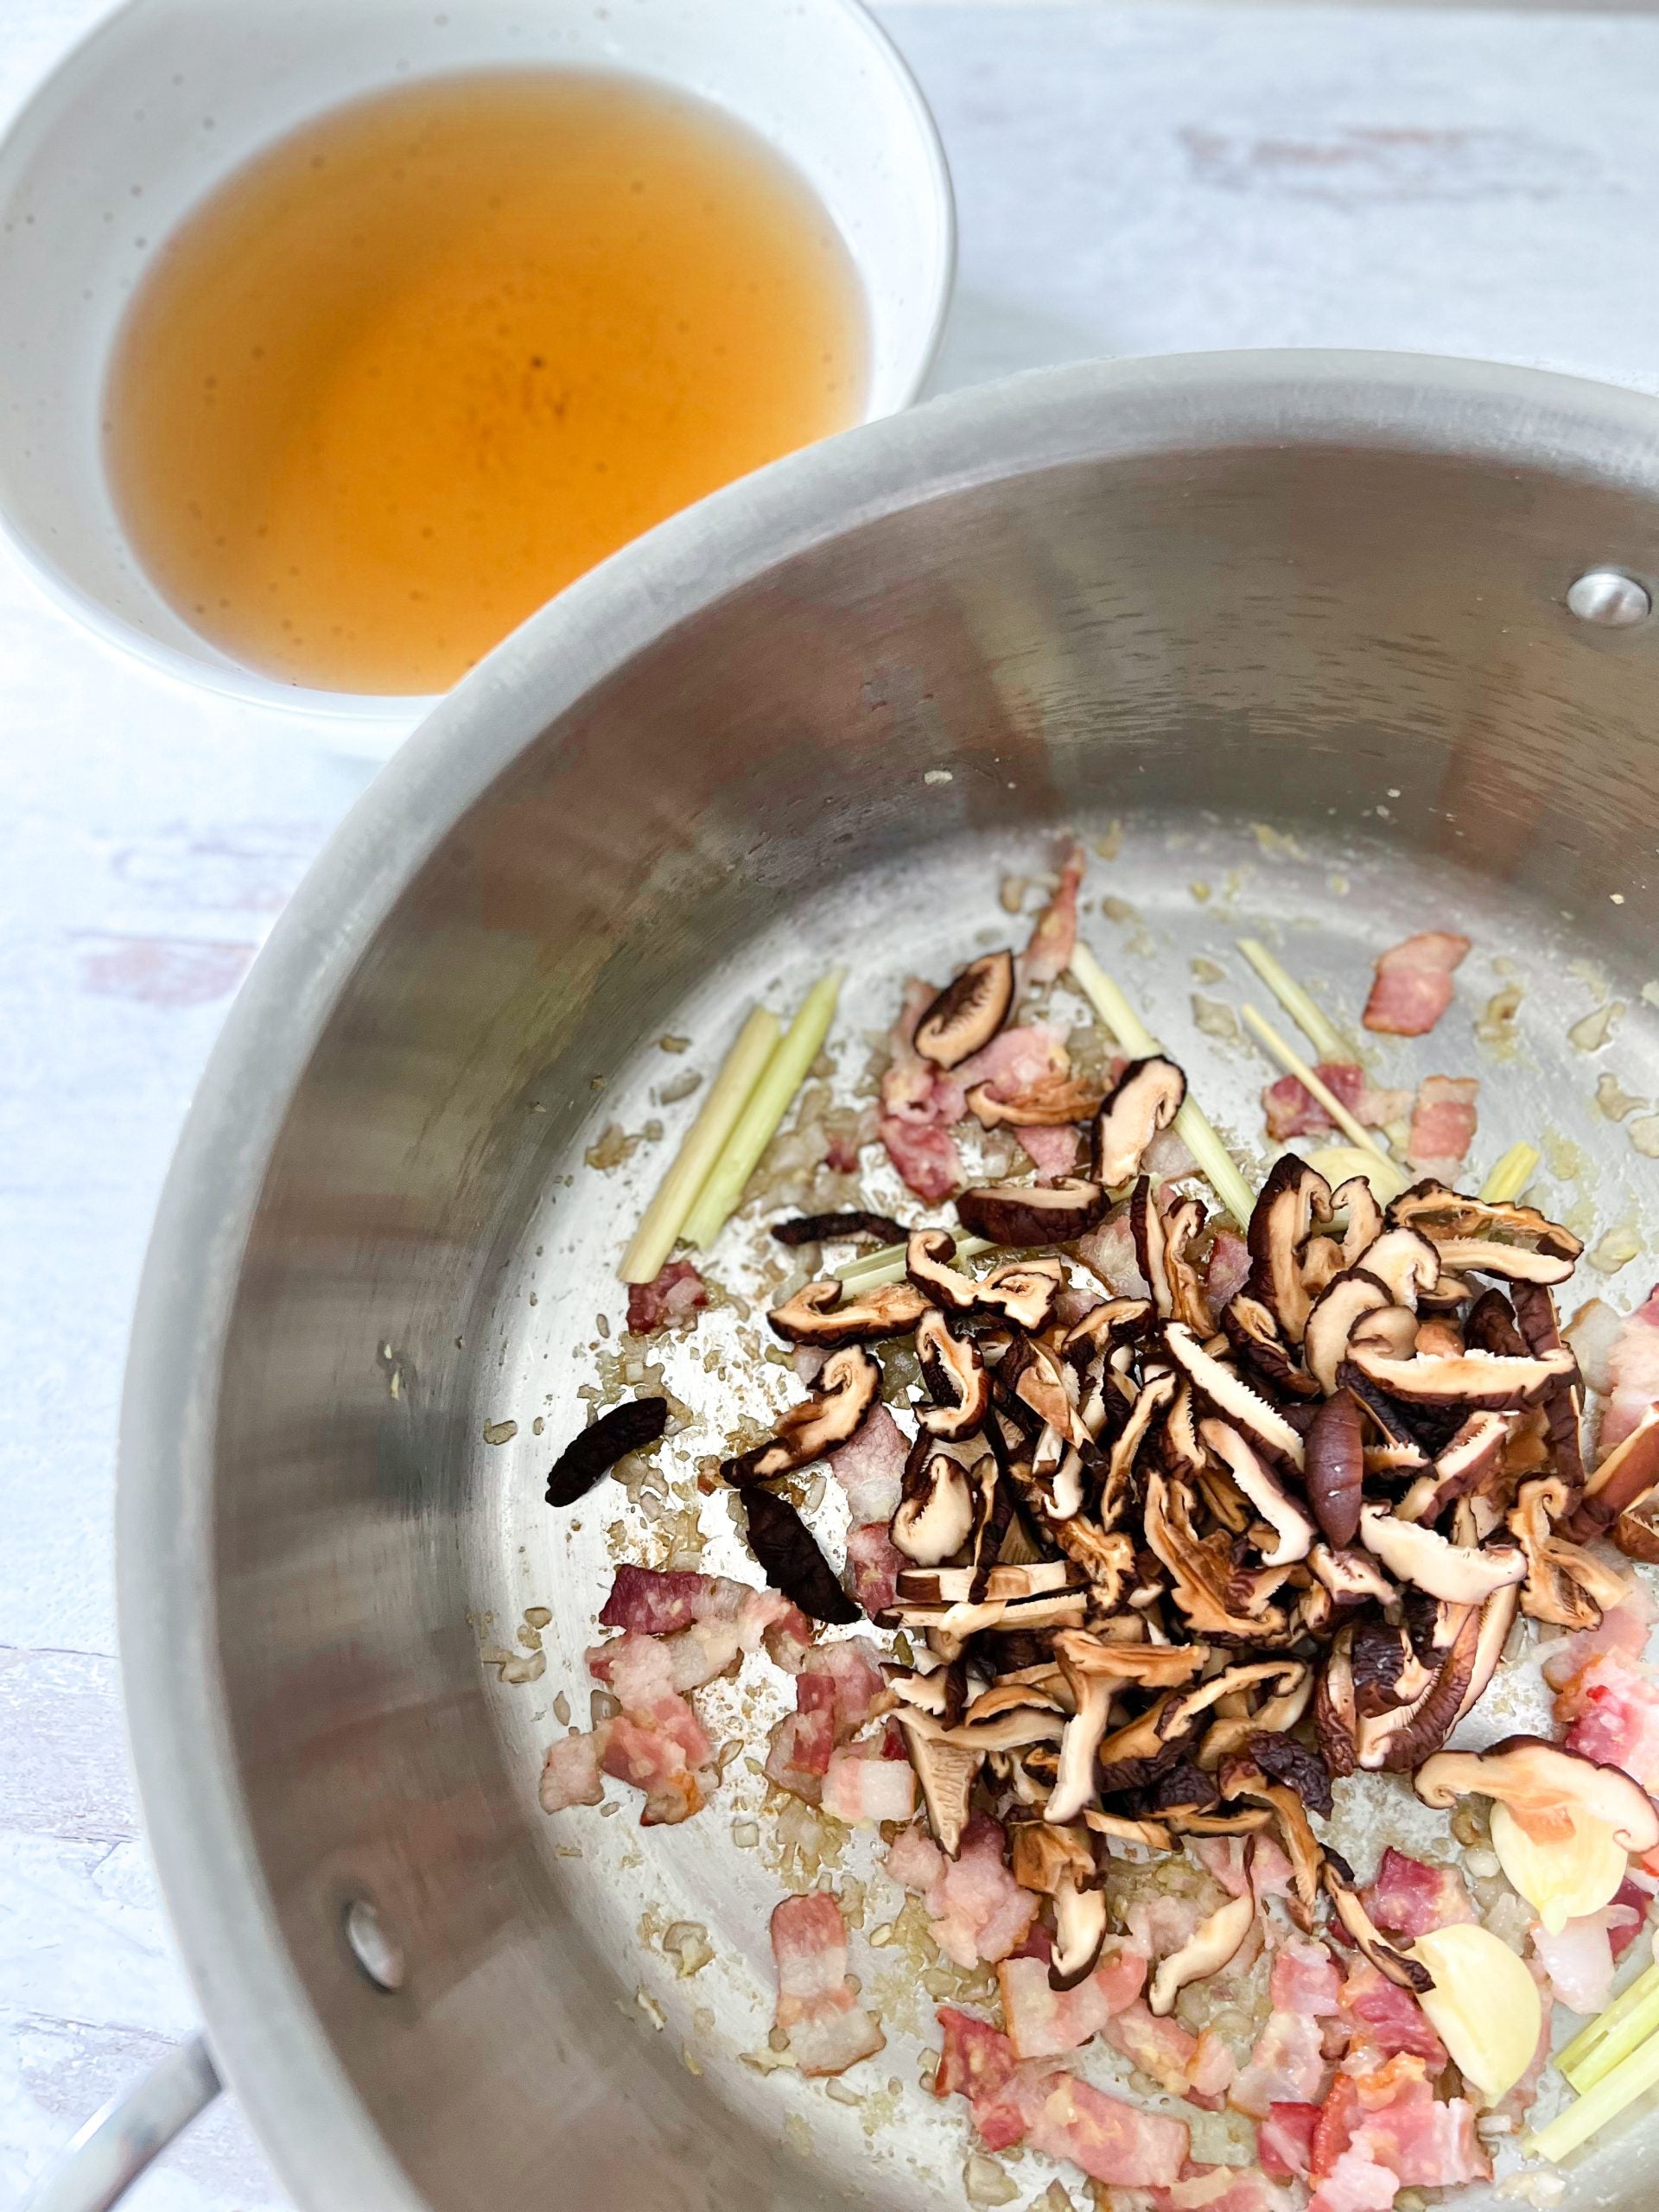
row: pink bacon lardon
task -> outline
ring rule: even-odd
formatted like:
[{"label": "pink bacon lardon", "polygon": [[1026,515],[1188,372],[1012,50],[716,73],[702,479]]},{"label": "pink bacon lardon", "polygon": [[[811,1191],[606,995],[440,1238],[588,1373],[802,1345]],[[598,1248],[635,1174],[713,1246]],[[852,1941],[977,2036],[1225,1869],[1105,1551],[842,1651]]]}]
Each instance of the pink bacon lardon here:
[{"label": "pink bacon lardon", "polygon": [[650,1283],[632,1285],[629,1287],[626,1325],[631,1333],[647,1336],[666,1327],[683,1329],[693,1324],[696,1312],[708,1306],[708,1290],[696,1265],[688,1260],[669,1261]]},{"label": "pink bacon lardon", "polygon": [[1656,1285],[1645,1301],[1624,1320],[1608,1351],[1607,1365],[1610,1395],[1599,1433],[1599,1452],[1604,1457],[1638,1427],[1652,1406],[1659,1402],[1659,1285]]},{"label": "pink bacon lardon", "polygon": [[966,1111],[963,1084],[952,1075],[940,1071],[915,1051],[913,1038],[918,1021],[938,995],[932,984],[914,977],[908,983],[902,1009],[889,1035],[889,1064],[881,1079],[878,1133],[897,1172],[910,1189],[929,1204],[938,1204],[959,1187],[963,1180],[962,1163],[951,1130]]},{"label": "pink bacon lardon", "polygon": [[1374,1881],[1363,1893],[1363,1901],[1376,1926],[1388,1934],[1413,1941],[1447,1925],[1471,1923],[1478,1918],[1461,1874],[1454,1867],[1416,1859],[1390,1846],[1383,1851]]},{"label": "pink bacon lardon", "polygon": [[1038,1898],[1014,1883],[1007,1865],[1005,1836],[1001,1822],[977,1813],[966,1826],[957,1859],[951,1860],[918,1829],[906,1829],[889,1847],[887,1869],[895,1881],[919,1894],[931,1919],[932,1937],[947,1956],[963,1969],[1009,1958],[1026,1939],[1038,1909]]},{"label": "pink bacon lardon", "polygon": [[865,1726],[887,1693],[875,1648],[859,1637],[816,1646],[807,1656],[796,1678],[797,1712],[785,1715],[772,1731],[764,1769],[769,1779],[810,1803],[819,1804],[832,1756]]},{"label": "pink bacon lardon", "polygon": [[1421,1084],[1413,1108],[1407,1147],[1407,1162],[1420,1173],[1446,1182],[1453,1182],[1477,1131],[1478,1079],[1433,1075]]},{"label": "pink bacon lardon", "polygon": [[1030,986],[1056,982],[1070,966],[1076,946],[1078,893],[1087,858],[1082,844],[1073,838],[1062,851],[1058,888],[1040,913],[1027,946],[1016,963],[1017,988],[1021,993]]},{"label": "pink bacon lardon", "polygon": [[847,1495],[850,1516],[856,1525],[890,1521],[899,1505],[908,1443],[887,1406],[878,1402],[862,1421],[850,1440],[827,1453],[829,1470]]},{"label": "pink bacon lardon", "polygon": [[997,1972],[1007,2035],[1016,2056],[1022,2060],[1056,2056],[1084,2045],[1103,2030],[1111,2018],[1137,1999],[1145,1980],[1147,1962],[1143,1954],[1127,1945],[1108,1946],[1100,1964],[1090,1976],[1070,1990],[1057,1992],[1051,1987],[1047,1961],[1035,1955],[1011,1955],[998,1965]]},{"label": "pink bacon lardon", "polygon": [[885,2037],[878,2023],[861,2005],[848,1976],[848,1936],[839,1903],[828,1892],[817,1891],[784,1899],[773,1910],[769,1929],[778,1977],[775,2024],[786,2037],[789,2055],[804,2075],[836,2075],[885,2047]]},{"label": "pink bacon lardon", "polygon": [[1473,2107],[1465,2099],[1436,2101],[1422,2058],[1400,2054],[1369,2074],[1338,2073],[1322,2108],[1312,2144],[1311,2176],[1316,2185],[1308,2212],[1388,2212],[1400,2187],[1440,2188],[1490,2177],[1490,2165],[1475,2133]]},{"label": "pink bacon lardon", "polygon": [[874,1621],[894,1607],[897,1602],[897,1579],[899,1572],[910,1563],[892,1542],[889,1520],[882,1519],[853,1528],[849,1534],[846,1548],[852,1596],[868,1618]]},{"label": "pink bacon lardon", "polygon": [[1451,1002],[1453,995],[1452,975],[1471,949],[1470,939],[1452,932],[1433,931],[1415,935],[1384,952],[1376,963],[1374,982],[1363,1016],[1363,1026],[1371,1032],[1408,1036],[1424,1035],[1433,1028]]},{"label": "pink bacon lardon", "polygon": [[[1406,1090],[1372,1087],[1359,1063],[1320,1061],[1315,1072],[1347,1111],[1368,1128],[1381,1128],[1402,1116],[1409,1107],[1412,1094]],[[1264,1088],[1262,1096],[1268,1136],[1276,1141],[1331,1131],[1335,1126],[1326,1109],[1294,1075],[1283,1076]]]}]

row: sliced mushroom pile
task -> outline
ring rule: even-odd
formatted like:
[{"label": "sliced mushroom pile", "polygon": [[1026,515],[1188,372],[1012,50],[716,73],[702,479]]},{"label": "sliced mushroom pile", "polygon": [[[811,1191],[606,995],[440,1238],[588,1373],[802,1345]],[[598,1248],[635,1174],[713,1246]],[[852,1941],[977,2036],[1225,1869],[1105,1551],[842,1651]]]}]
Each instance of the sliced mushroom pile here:
[{"label": "sliced mushroom pile", "polygon": [[[891,1669],[890,1692],[935,1837],[951,1853],[976,1802],[1012,1823],[1015,1878],[1051,1902],[1057,1988],[1090,1972],[1107,1929],[1101,1878],[1112,1852],[1175,1849],[1185,1834],[1274,1834],[1293,1867],[1292,1909],[1306,1926],[1332,1910],[1370,1958],[1408,1986],[1422,1978],[1370,1928],[1346,1869],[1321,1848],[1309,1819],[1329,1808],[1332,1775],[1422,1769],[1490,1683],[1518,1611],[1574,1630],[1593,1624],[1623,1587],[1585,1542],[1630,1520],[1649,1542],[1659,1437],[1644,1430],[1586,1482],[1579,1433],[1583,1386],[1553,1305],[1581,1249],[1569,1231],[1522,1206],[1484,1205],[1426,1180],[1382,1209],[1363,1179],[1332,1185],[1294,1154],[1273,1168],[1249,1223],[1249,1278],[1220,1313],[1208,1306],[1202,1265],[1217,1225],[1194,1198],[1155,1187],[1141,1160],[1185,1095],[1181,1070],[1152,1058],[1128,1067],[1097,1110],[1088,1177],[970,1189],[957,1204],[963,1227],[1011,1250],[970,1267],[937,1228],[910,1234],[904,1282],[845,1300],[834,1280],[807,1285],[770,1316],[780,1337],[830,1351],[810,1398],[725,1473],[752,1493],[853,1435],[881,1395],[873,1344],[912,1338],[922,1380],[912,1395],[915,1437],[889,1536],[900,1560],[886,1625],[906,1631],[913,1662]],[[1002,971],[988,962],[930,1010],[927,1049],[944,1060],[1004,1012]],[[1146,1295],[1103,1298],[1067,1249],[1103,1221],[1115,1196],[1127,1215]],[[1234,1955],[1245,1916],[1227,1905],[1159,1973],[1153,2010]]]}]

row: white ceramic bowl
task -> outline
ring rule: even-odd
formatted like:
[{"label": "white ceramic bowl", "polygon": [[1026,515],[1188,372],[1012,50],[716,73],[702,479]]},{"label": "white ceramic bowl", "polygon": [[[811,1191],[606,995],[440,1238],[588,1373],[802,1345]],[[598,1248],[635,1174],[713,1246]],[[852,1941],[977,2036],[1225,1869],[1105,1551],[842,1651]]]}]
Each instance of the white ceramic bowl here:
[{"label": "white ceramic bowl", "polygon": [[0,144],[0,528],[43,586],[99,632],[176,675],[256,702],[406,728],[429,701],[312,690],[249,671],[195,633],[148,581],[118,520],[105,470],[99,422],[115,333],[136,283],[182,216],[251,155],[321,110],[380,87],[461,69],[517,63],[626,69],[706,97],[756,130],[803,172],[836,222],[861,273],[870,318],[871,372],[866,420],[902,410],[917,394],[937,349],[954,270],[954,216],[949,175],[931,118],[906,67],[855,0],[130,0],[68,55],[22,110]]}]

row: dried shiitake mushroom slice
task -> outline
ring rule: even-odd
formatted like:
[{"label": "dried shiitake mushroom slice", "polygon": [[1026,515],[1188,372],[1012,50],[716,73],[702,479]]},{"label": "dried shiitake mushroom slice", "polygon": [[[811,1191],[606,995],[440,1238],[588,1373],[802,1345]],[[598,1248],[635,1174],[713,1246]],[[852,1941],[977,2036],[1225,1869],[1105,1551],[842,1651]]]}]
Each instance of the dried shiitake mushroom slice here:
[{"label": "dried shiitake mushroom slice", "polygon": [[1001,1027],[1011,1008],[1014,989],[1014,965],[1012,952],[1005,949],[973,960],[942,990],[918,1018],[913,1038],[915,1050],[924,1058],[944,1071],[953,1069],[989,1043]]}]

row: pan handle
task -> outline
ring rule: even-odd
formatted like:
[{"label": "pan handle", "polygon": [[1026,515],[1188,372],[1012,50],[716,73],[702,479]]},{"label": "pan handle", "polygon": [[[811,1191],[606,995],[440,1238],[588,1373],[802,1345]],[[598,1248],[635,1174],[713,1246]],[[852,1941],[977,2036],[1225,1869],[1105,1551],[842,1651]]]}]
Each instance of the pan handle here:
[{"label": "pan handle", "polygon": [[19,2212],[108,2212],[149,2164],[219,2095],[222,2085],[204,2038],[197,2033],[181,2044],[134,2086],[113,2098],[82,2126],[17,2209]]}]

